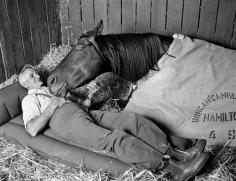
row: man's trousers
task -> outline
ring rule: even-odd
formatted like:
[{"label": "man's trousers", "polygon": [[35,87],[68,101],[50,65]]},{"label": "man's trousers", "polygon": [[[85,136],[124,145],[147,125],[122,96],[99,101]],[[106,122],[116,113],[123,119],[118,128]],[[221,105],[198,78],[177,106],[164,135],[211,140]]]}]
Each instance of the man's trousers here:
[{"label": "man's trousers", "polygon": [[49,125],[51,129],[61,136],[64,139],[78,146],[109,156],[116,158],[126,163],[133,164],[133,165],[147,169],[154,169],[158,167],[162,159],[168,148],[168,144],[166,136],[160,128],[149,120],[137,114],[129,112],[121,112],[119,113],[103,111],[90,111],[89,113],[85,111],[78,105],[71,103],[63,106],[57,109],[51,119]]}]

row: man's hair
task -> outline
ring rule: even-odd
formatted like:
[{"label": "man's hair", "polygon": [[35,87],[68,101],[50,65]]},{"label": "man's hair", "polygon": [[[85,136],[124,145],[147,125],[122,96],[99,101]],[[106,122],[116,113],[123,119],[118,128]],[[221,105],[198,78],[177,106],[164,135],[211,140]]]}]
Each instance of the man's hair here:
[{"label": "man's hair", "polygon": [[22,69],[20,72],[18,76],[18,80],[21,85],[26,88],[27,88],[25,85],[25,81],[23,77],[23,75],[26,69],[31,69],[36,70],[34,66],[29,64],[26,64]]}]

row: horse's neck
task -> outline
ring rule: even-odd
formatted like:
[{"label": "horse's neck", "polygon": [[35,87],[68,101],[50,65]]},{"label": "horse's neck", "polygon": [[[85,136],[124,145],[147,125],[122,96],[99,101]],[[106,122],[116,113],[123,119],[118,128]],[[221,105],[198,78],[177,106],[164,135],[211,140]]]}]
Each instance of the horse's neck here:
[{"label": "horse's neck", "polygon": [[163,49],[164,49],[164,53],[166,53],[168,50],[170,46],[173,41],[173,39],[174,38],[165,36],[159,35],[158,35],[160,39]]},{"label": "horse's neck", "polygon": [[[147,55],[147,54],[151,57],[147,58],[148,57],[144,58],[141,55],[142,59],[138,56],[140,52],[139,52],[133,56],[123,57],[119,57],[122,55],[113,52],[114,47],[110,49],[111,54],[103,54],[104,58],[103,59],[105,63],[106,66],[107,64],[107,70],[112,71],[122,77],[128,80],[134,80],[134,81],[140,78],[146,74],[150,69],[152,69],[154,64],[158,61],[161,56],[167,52],[169,47],[173,40],[173,38],[172,38],[161,36],[154,34],[145,34],[145,36],[151,36],[148,38],[153,38],[155,39],[152,43],[148,44],[151,50],[152,51],[157,50],[157,52],[153,52],[149,54],[150,51],[146,51],[143,55]],[[145,60],[150,60],[148,64],[141,63],[140,66],[136,66],[135,64],[139,65],[139,64],[134,61],[140,62],[144,62],[144,59],[146,63],[147,61]],[[130,72],[129,77],[127,77],[127,74],[123,76],[124,72]],[[125,50],[126,51],[131,50],[128,46]],[[143,50],[139,48],[138,51],[139,51]],[[103,46],[105,45],[103,44],[99,43]],[[125,51],[123,50],[119,51],[120,52]],[[157,42],[155,43],[153,45],[153,42]],[[133,46],[138,46],[137,44]],[[118,61],[119,62],[114,62],[114,61]],[[118,56],[113,56],[116,55]]]}]

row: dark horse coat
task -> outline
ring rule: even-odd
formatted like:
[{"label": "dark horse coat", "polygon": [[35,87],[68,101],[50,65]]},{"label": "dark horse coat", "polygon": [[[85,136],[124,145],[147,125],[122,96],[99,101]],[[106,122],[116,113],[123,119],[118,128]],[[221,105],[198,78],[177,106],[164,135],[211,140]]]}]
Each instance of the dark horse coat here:
[{"label": "dark horse coat", "polygon": [[53,71],[48,78],[47,83],[52,94],[60,96],[64,96],[69,89],[71,91],[83,85],[102,73],[111,71],[127,80],[136,81],[145,75],[161,57],[166,51],[173,40],[173,38],[166,37],[151,33],[137,34],[118,34],[100,35],[103,28],[102,20],[95,29],[84,34],[79,38],[78,42],[69,53],[59,64]]}]

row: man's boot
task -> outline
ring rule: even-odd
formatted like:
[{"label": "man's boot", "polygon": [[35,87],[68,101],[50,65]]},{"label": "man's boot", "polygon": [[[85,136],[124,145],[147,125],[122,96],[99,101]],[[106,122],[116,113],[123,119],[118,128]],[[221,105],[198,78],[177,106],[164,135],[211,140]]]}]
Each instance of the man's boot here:
[{"label": "man's boot", "polygon": [[197,155],[204,151],[207,141],[203,139],[199,139],[193,146],[183,151],[181,150],[175,149],[170,147],[166,154],[171,156],[172,157],[176,158],[177,160],[184,161],[190,160],[192,159]]},{"label": "man's boot", "polygon": [[210,153],[208,152],[202,152],[191,160],[185,161],[186,162],[180,161],[175,161],[174,159],[170,158],[166,167],[165,170],[173,174],[174,176],[174,180],[177,181],[187,181],[191,178],[197,175],[204,166],[209,158],[210,157]]}]

